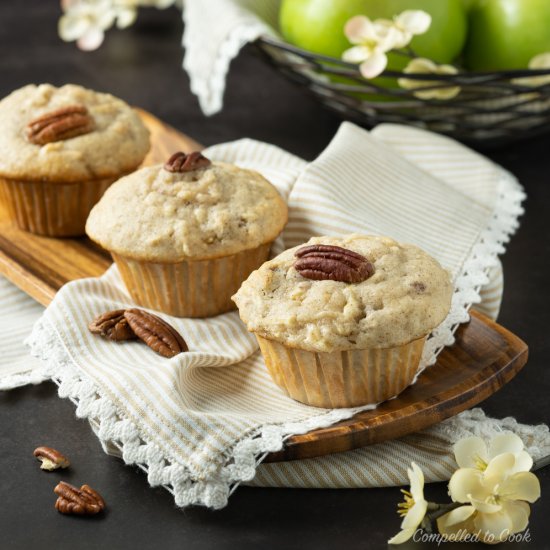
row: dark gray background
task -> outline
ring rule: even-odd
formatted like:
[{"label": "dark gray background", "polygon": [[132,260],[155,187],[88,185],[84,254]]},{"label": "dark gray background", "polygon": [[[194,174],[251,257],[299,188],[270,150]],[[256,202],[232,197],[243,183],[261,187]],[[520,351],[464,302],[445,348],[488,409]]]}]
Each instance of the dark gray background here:
[{"label": "dark gray background", "polygon": [[[399,521],[394,508],[401,495],[397,488],[370,490],[300,490],[239,488],[223,511],[214,512],[196,508],[183,511],[176,509],[171,495],[163,489],[149,489],[144,473],[104,454],[86,422],[75,418],[73,403],[58,398],[52,382],[0,394],[0,549],[164,548],[207,549],[230,548],[348,548],[352,549],[385,548],[385,541],[398,530]],[[247,49],[231,67],[223,113],[207,119],[202,115],[182,68],[180,13],[175,10],[143,10],[136,25],[126,31],[110,31],[101,49],[92,53],[79,52],[73,44],[65,44],[57,37],[58,2],[52,0],[0,1],[0,97],[29,82],[78,83],[94,89],[108,91],[135,105],[145,108],[206,145],[247,136],[272,142],[310,160],[327,145],[340,122],[301,90],[292,86]],[[531,349],[528,366],[510,384],[483,404],[486,413],[499,417],[512,415],[524,423],[550,422],[549,328],[550,315],[548,270],[550,202],[550,137],[545,137],[492,152],[490,156],[516,174],[528,190],[527,214],[505,257],[505,297],[500,322],[526,340]],[[55,497],[51,490],[61,477],[75,483],[87,482],[102,492],[110,508],[101,519],[60,516],[53,508]],[[540,475],[543,498],[532,507],[530,544],[508,546],[538,549],[550,548],[550,467]],[[75,464],[67,474],[43,474],[31,454],[39,443],[63,449]],[[445,498],[444,484],[428,486],[427,495],[435,500]],[[410,543],[401,548],[417,548],[423,545]]]}]

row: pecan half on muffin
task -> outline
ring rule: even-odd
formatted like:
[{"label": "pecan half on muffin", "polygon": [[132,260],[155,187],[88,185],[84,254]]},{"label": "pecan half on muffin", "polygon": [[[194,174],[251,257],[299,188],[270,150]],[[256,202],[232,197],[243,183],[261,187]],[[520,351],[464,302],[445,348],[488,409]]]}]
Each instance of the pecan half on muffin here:
[{"label": "pecan half on muffin", "polygon": [[91,209],[112,182],[139,167],[149,149],[149,133],[134,110],[121,100],[111,95],[86,89],[76,85],[67,85],[57,88],[48,84],[25,86],[0,101],[0,198],[20,228],[39,234],[53,236],[76,236],[84,234],[85,222]]},{"label": "pecan half on muffin", "polygon": [[390,238],[358,235],[312,238],[306,245],[287,250],[252,273],[233,298],[248,329],[256,335],[267,366],[275,382],[295,400],[322,408],[351,407],[381,402],[397,395],[413,381],[417,372],[427,335],[444,320],[449,311],[453,290],[449,275],[436,260],[416,246],[398,243]]},{"label": "pecan half on muffin", "polygon": [[282,230],[287,220],[287,206],[273,185],[257,172],[220,162],[211,162],[198,152],[189,154],[175,153],[165,164],[144,168],[115,182],[91,212],[86,228],[89,237],[111,252],[129,292],[137,304],[180,317],[210,317],[236,308],[230,298],[245,278],[268,258],[272,243]]}]

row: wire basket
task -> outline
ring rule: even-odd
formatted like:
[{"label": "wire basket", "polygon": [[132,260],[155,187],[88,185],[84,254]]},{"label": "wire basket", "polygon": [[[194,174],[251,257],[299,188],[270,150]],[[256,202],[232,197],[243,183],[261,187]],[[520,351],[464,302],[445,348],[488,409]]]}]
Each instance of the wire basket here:
[{"label": "wire basket", "polygon": [[460,93],[452,99],[419,99],[414,90],[380,85],[380,79],[372,81],[362,77],[357,66],[332,57],[315,54],[270,37],[262,37],[256,43],[263,56],[283,74],[295,82],[304,86],[325,105],[342,116],[369,128],[383,122],[407,124],[442,133],[479,147],[492,147],[541,134],[550,131],[550,78],[544,79],[537,85],[529,84],[517,80],[550,75],[550,70],[515,70],[496,72],[465,72],[454,75],[410,74],[386,70],[381,76],[393,79],[402,78],[429,84],[421,90],[454,87],[460,87]]}]

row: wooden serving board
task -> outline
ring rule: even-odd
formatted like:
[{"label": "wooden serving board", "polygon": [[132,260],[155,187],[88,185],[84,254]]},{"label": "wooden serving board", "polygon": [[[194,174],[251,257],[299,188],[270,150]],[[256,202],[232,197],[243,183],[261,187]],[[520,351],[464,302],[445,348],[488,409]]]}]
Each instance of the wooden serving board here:
[{"label": "wooden serving board", "polygon": [[[471,321],[457,329],[455,345],[447,348],[439,355],[437,363],[422,374],[415,385],[409,388],[396,398],[383,404],[375,410],[359,413],[349,420],[305,434],[289,437],[282,451],[268,455],[266,462],[300,459],[341,452],[395,438],[418,431],[475,405],[488,397],[513,378],[526,363],[528,354],[527,345],[515,335],[478,313],[472,312]],[[0,204],[0,272],[24,291],[43,305],[48,305],[62,285],[74,279],[99,276],[110,266],[111,259],[108,253],[87,239],[59,239],[37,236],[20,230],[12,224]],[[164,162],[176,150],[188,151],[201,149],[201,145],[167,125],[148,113],[139,112],[151,132],[152,149],[144,164]]]}]

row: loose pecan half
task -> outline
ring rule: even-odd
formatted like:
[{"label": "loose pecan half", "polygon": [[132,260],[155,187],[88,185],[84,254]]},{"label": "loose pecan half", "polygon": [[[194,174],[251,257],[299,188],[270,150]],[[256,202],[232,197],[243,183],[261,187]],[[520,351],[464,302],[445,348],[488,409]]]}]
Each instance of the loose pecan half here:
[{"label": "loose pecan half", "polygon": [[298,258],[294,265],[295,269],[304,277],[316,280],[332,280],[349,283],[359,283],[369,278],[374,272],[374,266],[363,256],[350,250],[345,249],[338,246],[326,245],[310,245],[301,248],[296,251],[295,256]]},{"label": "loose pecan half", "polygon": [[26,128],[26,135],[28,140],[34,144],[41,145],[71,138],[91,132],[94,127],[94,122],[86,107],[79,105],[74,105],[61,108],[43,115],[29,122]]},{"label": "loose pecan half", "polygon": [[130,326],[136,335],[152,349],[161,355],[169,358],[189,350],[184,340],[176,330],[163,320],[157,316],[140,309],[127,309],[124,314]]},{"label": "loose pecan half", "polygon": [[60,468],[64,469],[70,465],[70,460],[57,450],[46,446],[40,446],[34,450],[33,455],[41,461],[41,469],[51,471]]},{"label": "loose pecan half", "polygon": [[164,169],[173,173],[177,172],[181,173],[188,172],[207,167],[211,164],[210,160],[203,156],[200,152],[196,151],[189,154],[182,152],[177,152],[172,155],[164,165]]},{"label": "loose pecan half", "polygon": [[106,505],[104,500],[99,493],[87,485],[82,485],[80,489],[68,483],[62,481],[54,488],[54,492],[59,496],[54,506],[58,511],[64,514],[94,515],[105,509]]},{"label": "loose pecan half", "polygon": [[137,336],[129,325],[127,320],[124,315],[125,310],[121,309],[107,312],[99,316],[88,325],[89,330],[95,334],[99,334],[108,339],[115,341],[121,341],[137,339]]}]

